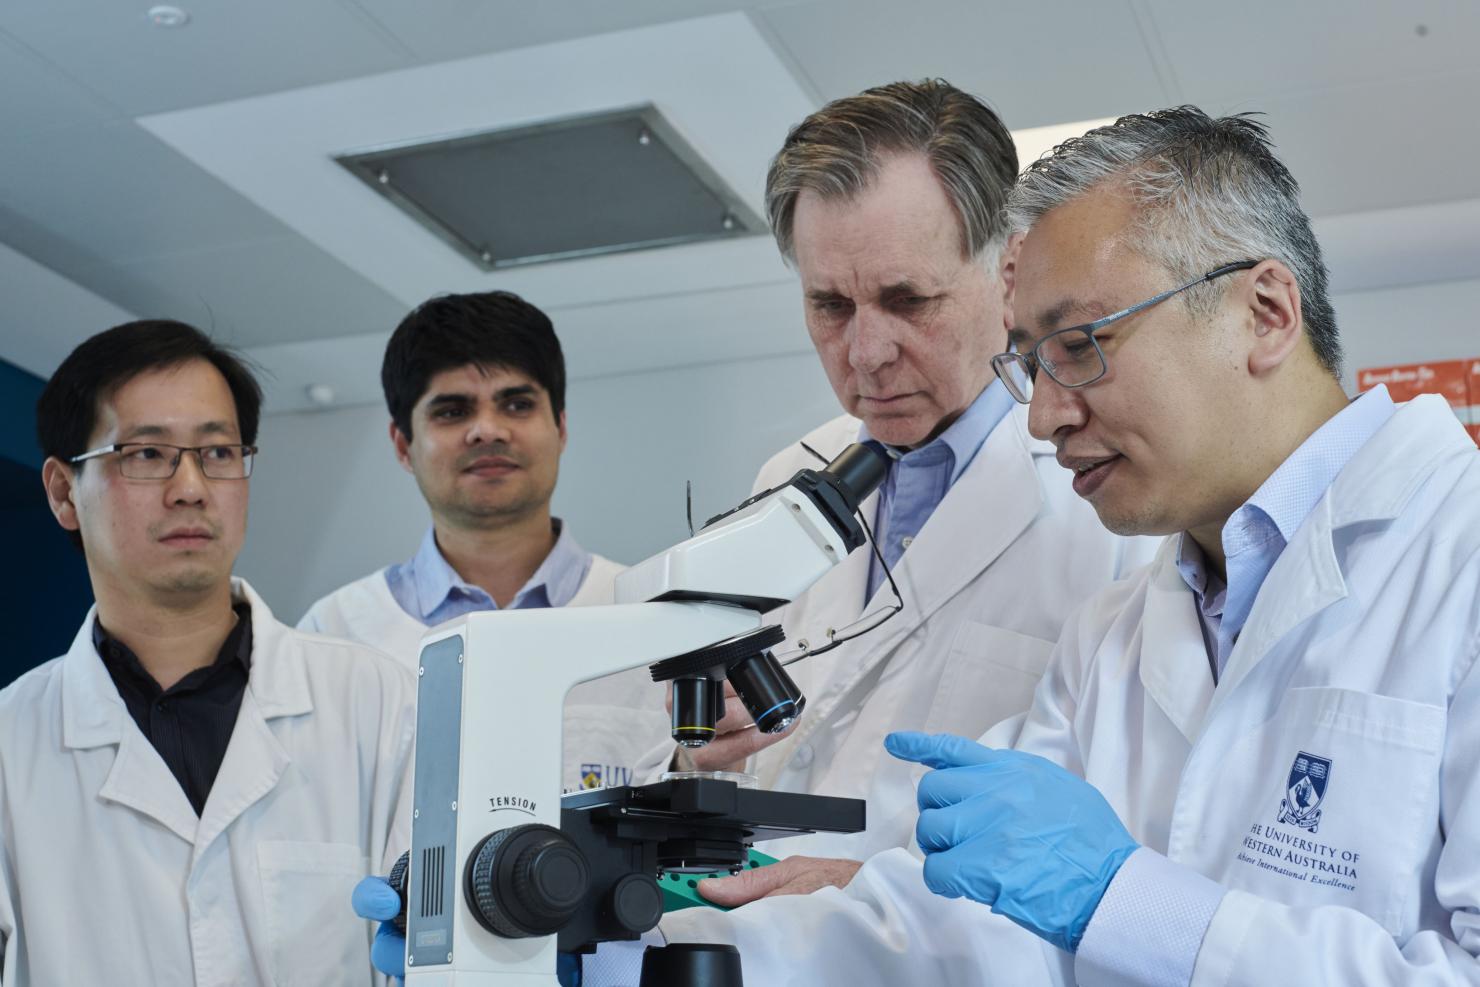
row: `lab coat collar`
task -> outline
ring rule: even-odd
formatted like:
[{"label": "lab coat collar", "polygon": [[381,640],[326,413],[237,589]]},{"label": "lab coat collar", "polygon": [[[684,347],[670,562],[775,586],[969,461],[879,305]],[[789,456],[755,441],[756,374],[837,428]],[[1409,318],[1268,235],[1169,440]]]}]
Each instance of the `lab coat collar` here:
[{"label": "lab coat collar", "polygon": [[196,861],[230,824],[275,787],[292,759],[267,723],[272,719],[310,713],[313,709],[306,664],[296,633],[274,619],[266,604],[245,581],[233,579],[233,596],[246,599],[252,606],[254,650],[251,675],[223,761],[202,812],[194,839]]},{"label": "lab coat collar", "polygon": [[1385,425],[1358,451],[1333,482],[1329,497],[1331,504],[1328,532],[1356,524],[1399,518],[1410,500],[1445,459],[1475,454],[1474,444],[1443,397],[1436,395],[1421,395],[1399,406]]},{"label": "lab coat collar", "polygon": [[245,580],[233,578],[233,598],[246,600],[251,605],[253,640],[252,667],[247,690],[255,700],[255,707],[264,719],[301,715],[312,712],[313,705],[306,667],[296,634],[288,627],[276,620],[265,602]]},{"label": "lab coat collar", "polygon": [[63,743],[68,749],[79,750],[117,744],[119,752],[97,796],[146,814],[195,846],[197,856],[227,825],[273,787],[291,759],[266,724],[268,719],[311,712],[313,707],[302,654],[290,630],[275,620],[264,601],[242,580],[232,580],[233,598],[246,600],[252,606],[253,658],[249,681],[227,751],[201,817],[197,817],[182,789],[154,748],[133,723],[94,646],[91,631],[97,607],[90,609],[62,665],[62,711]]},{"label": "lab coat collar", "polygon": [[1425,395],[1401,405],[1377,433],[1354,454],[1272,567],[1241,634],[1230,654],[1214,703],[1219,702],[1247,677],[1274,645],[1291,630],[1349,595],[1336,548],[1335,533],[1351,525],[1389,522],[1399,517],[1412,499],[1443,461],[1458,456],[1474,456],[1474,445],[1442,397]]},{"label": "lab coat collar", "polygon": [[1214,686],[1197,610],[1189,598],[1191,591],[1176,566],[1180,539],[1172,536],[1163,542],[1148,573],[1139,676],[1146,692],[1190,743],[1200,732],[1213,696]]},{"label": "lab coat collar", "polygon": [[[1032,439],[1027,430],[1027,406],[1016,406],[988,435],[973,461],[938,506],[892,572],[904,601],[904,610],[872,632],[842,646],[837,654],[848,652],[851,672],[816,700],[813,714],[803,719],[803,730],[826,719],[826,710],[903,640],[998,558],[1036,518],[1045,499],[1033,459],[1055,454],[1052,444]],[[886,579],[861,611],[857,607],[864,594],[872,550],[865,546],[851,553],[826,596],[826,605],[805,616],[806,625],[788,629],[815,645],[826,642],[815,637],[828,628],[840,628],[893,603],[893,594]],[[838,449],[818,449],[825,454],[839,451],[854,435],[847,433],[837,436]],[[869,517],[877,498],[864,504],[865,517]]]}]

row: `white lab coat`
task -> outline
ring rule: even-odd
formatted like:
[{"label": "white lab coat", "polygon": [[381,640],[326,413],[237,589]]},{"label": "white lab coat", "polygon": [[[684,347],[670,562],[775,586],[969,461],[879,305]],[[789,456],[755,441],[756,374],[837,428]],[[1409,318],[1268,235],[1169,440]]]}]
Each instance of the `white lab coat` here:
[{"label": "white lab coat", "polygon": [[352,888],[367,873],[383,873],[409,845],[414,702],[412,676],[393,662],[356,645],[305,635],[275,621],[264,601],[239,580],[233,591],[250,602],[253,640],[250,675],[228,748],[200,818],[156,750],[136,727],[91,641],[95,610],[89,613],[69,652],[23,676],[0,694],[0,937],[5,987],[68,985],[369,985],[371,924],[357,918],[347,905]]},{"label": "white lab coat", "polygon": [[[1480,614],[1480,454],[1441,399],[1423,397],[1406,404],[1350,461],[1286,548],[1267,577],[1215,689],[1192,596],[1175,567],[1175,541],[1169,541],[1148,570],[1103,592],[1066,628],[1016,745],[1052,759],[1096,784],[1140,843],[1228,888],[1202,943],[1191,982],[1197,987],[1282,984],[1378,987],[1480,984]],[[667,917],[662,929],[671,940],[738,942],[749,979],[778,984],[1106,984],[1130,983],[1062,954],[967,901],[936,898],[924,889],[917,860],[897,850],[869,861],[846,891],[762,901],[726,915],[695,909]],[[1294,759],[1303,753],[1331,762],[1316,833],[1279,820]],[[1148,919],[1129,949],[1155,957],[1158,902],[1147,902]],[[1020,724],[1008,722],[984,739],[999,746],[1011,742]],[[1355,873],[1322,868],[1315,858]]]},{"label": "white lab coat", "polygon": [[[867,832],[845,836],[822,834],[779,841],[766,849],[776,855],[804,854],[863,859],[889,848],[913,845],[914,787],[924,770],[887,757],[881,743],[887,732],[905,727],[978,736],[995,723],[1026,710],[1065,619],[1091,595],[1153,556],[1157,540],[1114,537],[1071,488],[1071,474],[1056,463],[1052,445],[1029,437],[1026,406],[1015,406],[984,440],[983,446],[943,499],[894,569],[906,608],[875,631],[788,669],[807,697],[807,707],[792,736],[751,759],[761,788],[867,799]],[[862,546],[796,601],[767,619],[780,621],[789,637],[776,651],[790,650],[798,638],[814,642],[893,601],[887,581],[863,608],[872,551]],[[859,421],[845,415],[808,434],[804,441],[824,456],[833,457],[859,436]],[[823,465],[795,444],[768,461],[756,483],[759,491],[785,482],[799,469]],[[671,757],[671,743],[645,759],[644,773],[648,778]],[[872,528],[878,494],[861,506]]]},{"label": "white lab coat", "polygon": [[[665,708],[665,687],[653,682],[645,666],[579,684],[567,694],[564,710],[562,785],[567,790],[630,784],[637,759],[670,736],[669,718]],[[419,663],[420,642],[430,629],[405,611],[390,593],[383,569],[345,586],[316,602],[299,622],[298,628],[361,642],[387,653],[414,671]],[[590,569],[568,606],[611,605],[614,601],[614,579],[623,566],[594,554]],[[526,660],[550,660],[543,656],[525,656]]]}]

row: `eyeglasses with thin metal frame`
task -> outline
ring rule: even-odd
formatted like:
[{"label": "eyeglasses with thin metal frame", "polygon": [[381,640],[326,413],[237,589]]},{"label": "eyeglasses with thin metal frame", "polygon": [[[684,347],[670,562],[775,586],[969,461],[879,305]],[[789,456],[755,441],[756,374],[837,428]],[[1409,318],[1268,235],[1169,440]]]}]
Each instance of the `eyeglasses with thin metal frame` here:
[{"label": "eyeglasses with thin metal frame", "polygon": [[993,369],[1014,399],[1021,404],[1030,403],[1038,368],[1043,369],[1058,384],[1067,388],[1080,388],[1098,381],[1108,370],[1106,358],[1094,333],[1112,323],[1143,311],[1182,292],[1230,273],[1251,269],[1259,264],[1260,260],[1246,260],[1222,266],[1186,283],[1090,323],[1063,328],[1046,335],[1026,352],[1009,351],[991,358]]},{"label": "eyeglasses with thin metal frame", "polygon": [[250,476],[258,447],[240,444],[216,444],[188,447],[164,443],[115,443],[85,452],[68,460],[72,464],[117,453],[119,469],[124,477],[134,479],[159,480],[173,478],[185,453],[195,453],[203,476],[210,479],[227,480],[242,480]]}]

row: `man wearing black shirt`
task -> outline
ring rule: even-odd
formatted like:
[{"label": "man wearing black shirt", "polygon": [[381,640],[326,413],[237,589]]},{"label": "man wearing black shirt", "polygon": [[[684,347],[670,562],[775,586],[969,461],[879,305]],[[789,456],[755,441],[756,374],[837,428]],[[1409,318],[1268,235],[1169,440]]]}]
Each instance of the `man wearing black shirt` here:
[{"label": "man wearing black shirt", "polygon": [[414,681],[398,664],[358,645],[298,632],[278,622],[251,588],[230,575],[244,536],[261,393],[247,369],[197,330],[176,322],[139,322],[117,327],[82,343],[59,367],[38,404],[38,433],[46,459],[42,475],[54,515],[84,549],[96,603],[67,655],[40,666],[0,693],[0,981],[7,987],[30,984],[370,984],[368,929],[344,905],[359,877],[384,870],[408,844]]}]

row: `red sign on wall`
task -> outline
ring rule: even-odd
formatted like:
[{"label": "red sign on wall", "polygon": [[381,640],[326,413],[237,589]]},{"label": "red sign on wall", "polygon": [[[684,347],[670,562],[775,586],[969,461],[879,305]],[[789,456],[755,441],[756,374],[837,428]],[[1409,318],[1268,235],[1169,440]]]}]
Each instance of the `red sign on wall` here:
[{"label": "red sign on wall", "polygon": [[1381,384],[1385,384],[1394,402],[1408,401],[1420,394],[1434,393],[1444,396],[1476,442],[1480,446],[1480,357],[1469,360],[1460,360],[1413,364],[1359,370],[1356,375],[1358,391],[1364,392]]},{"label": "red sign on wall", "polygon": [[1458,412],[1469,412],[1469,381],[1470,361],[1456,360],[1451,361],[1405,365],[1361,370],[1357,375],[1358,391],[1364,392],[1380,384],[1385,384],[1392,399],[1396,402],[1405,402],[1421,394],[1431,393],[1443,395]]}]

